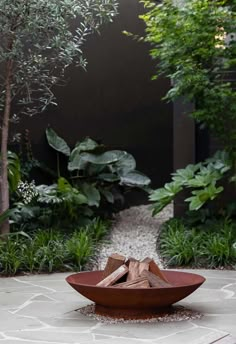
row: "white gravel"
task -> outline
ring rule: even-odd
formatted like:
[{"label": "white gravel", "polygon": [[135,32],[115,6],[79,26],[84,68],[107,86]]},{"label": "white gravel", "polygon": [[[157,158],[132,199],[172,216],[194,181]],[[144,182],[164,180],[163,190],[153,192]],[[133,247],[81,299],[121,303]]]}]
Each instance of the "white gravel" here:
[{"label": "white gravel", "polygon": [[98,248],[97,253],[93,260],[89,265],[89,270],[99,270],[104,268],[108,257],[113,253],[118,253],[128,257],[134,257],[137,259],[142,259],[148,256],[148,257],[153,258],[160,267],[164,267],[156,250],[156,246],[160,225],[171,217],[173,216],[173,205],[168,206],[155,217],[152,217],[150,207],[146,205],[142,205],[129,208],[122,211],[116,215],[109,235],[103,243]]},{"label": "white gravel", "polygon": [[171,312],[161,315],[153,316],[147,319],[134,319],[136,320],[131,319],[113,318],[106,316],[99,315],[95,313],[95,305],[93,304],[81,308],[76,311],[97,321],[108,324],[125,323],[155,323],[160,322],[165,323],[190,320],[199,319],[203,316],[201,313],[197,311],[189,309],[179,305],[177,306],[172,306]]}]

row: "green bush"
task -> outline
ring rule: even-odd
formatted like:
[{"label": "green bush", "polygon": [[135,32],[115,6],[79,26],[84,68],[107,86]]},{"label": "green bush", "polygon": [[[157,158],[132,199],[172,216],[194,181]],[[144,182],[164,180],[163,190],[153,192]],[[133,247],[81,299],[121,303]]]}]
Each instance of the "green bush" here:
[{"label": "green bush", "polygon": [[23,232],[13,233],[8,236],[4,240],[0,240],[0,275],[10,276],[19,273],[50,273],[56,271],[77,270],[82,270],[88,261],[94,253],[95,246],[103,237],[107,232],[110,225],[108,221],[104,221],[95,218],[93,222],[85,227],[82,227],[70,233],[63,234],[62,232],[54,229],[46,229],[34,231],[29,234]]},{"label": "green bush", "polygon": [[222,150],[215,153],[214,157],[207,159],[203,162],[193,165],[194,164],[189,165],[185,168],[179,169],[174,173],[172,173],[172,181],[164,185],[164,187],[157,189],[151,192],[149,198],[153,203],[152,207],[153,211],[153,215],[155,215],[159,212],[168,204],[173,201],[178,194],[183,190],[189,190],[190,197],[185,198],[185,202],[189,202],[189,211],[197,211],[205,205],[219,196],[219,194],[223,192],[224,187],[221,185],[231,168],[231,163],[228,154]]},{"label": "green bush", "polygon": [[3,242],[0,242],[0,268],[1,274],[6,275],[13,275],[17,273],[20,269],[22,265],[22,251],[23,249],[21,245],[21,241],[22,240],[10,238]]},{"label": "green bush", "polygon": [[198,247],[198,243],[201,239],[199,235],[200,234],[196,235],[196,230],[188,230],[187,232],[185,225],[180,221],[182,220],[174,219],[167,222],[163,227],[160,239],[160,247],[161,253],[164,259],[166,259],[169,265],[190,265],[195,263],[196,252]]},{"label": "green bush", "polygon": [[189,266],[215,268],[225,266],[233,266],[236,262],[236,224],[227,218],[221,220],[217,219],[192,227],[188,225],[186,219],[172,219],[166,222],[162,227],[160,238],[160,253],[169,266]]},{"label": "green bush", "polygon": [[92,255],[94,248],[93,241],[87,229],[84,229],[79,231],[74,232],[71,238],[67,241],[66,245],[66,249],[70,258],[71,263],[72,261],[72,266],[76,269],[81,270],[88,260]]},{"label": "green bush", "polygon": [[95,218],[90,224],[86,226],[88,232],[91,236],[94,242],[96,243],[103,239],[105,235],[106,235],[111,224],[110,221],[106,220],[106,221],[99,218]]},{"label": "green bush", "polygon": [[147,190],[151,181],[147,176],[136,170],[136,162],[133,156],[125,151],[117,150],[108,150],[104,145],[100,144],[89,138],[85,138],[82,142],[77,142],[72,151],[63,138],[59,137],[53,129],[49,128],[46,131],[47,142],[53,148],[57,155],[57,171],[58,179],[60,176],[60,167],[59,160],[61,154],[67,157],[68,161],[67,167],[72,185],[85,195],[87,199],[87,203],[89,207],[100,207],[101,203],[109,204],[113,204],[124,197],[124,192],[131,188],[138,188]]},{"label": "green bush", "polygon": [[208,127],[223,144],[225,150],[227,150],[235,162],[236,132],[236,91],[234,82],[230,81],[229,74],[235,70],[236,62],[235,56],[236,52],[235,27],[235,0],[199,0],[177,1],[164,0],[159,3],[154,1],[142,0],[146,8],[145,14],[140,17],[146,23],[146,32],[144,40],[151,45],[150,52],[152,58],[158,61],[156,65],[156,76],[165,74],[174,81],[166,96],[167,100],[175,100],[182,96],[195,105],[191,115],[201,126]]},{"label": "green bush", "polygon": [[217,138],[228,155],[227,161],[222,160],[220,163],[206,164],[206,161],[200,164],[188,166],[184,169],[179,170],[173,175],[172,182],[165,184],[163,188],[154,191],[149,198],[154,202],[154,214],[158,212],[180,192],[187,187],[190,192],[190,197],[186,198],[190,210],[198,210],[209,201],[215,200],[223,190],[224,185],[236,179],[236,92],[234,74],[236,63],[235,14],[236,0],[197,0],[179,1],[164,0],[160,1],[146,0],[141,0],[146,9],[144,14],[140,16],[146,26],[144,37],[132,36],[150,44],[150,54],[156,62],[156,70],[154,78],[166,75],[172,80],[171,86],[166,95],[164,100],[173,101],[180,99],[192,103],[191,111],[186,109],[186,114],[194,118],[199,128],[205,128]]},{"label": "green bush", "polygon": [[[132,188],[138,188],[147,191],[149,190],[150,179],[146,176],[136,170],[136,162],[133,156],[125,151],[115,150],[108,150],[102,145],[89,138],[77,143],[72,151],[63,138],[59,137],[53,129],[49,128],[46,131],[47,140],[51,148],[53,148],[57,157],[57,172],[53,177],[53,183],[49,185],[35,185],[34,181],[30,180],[30,176],[25,172],[21,175],[27,176],[28,180],[20,181],[14,193],[11,197],[11,203],[10,210],[0,215],[0,225],[9,217],[13,230],[18,231],[20,230],[28,232],[39,228],[44,229],[62,227],[72,230],[76,227],[85,226],[90,223],[93,223],[93,219],[98,216],[110,217],[112,212],[124,204],[124,194]],[[60,167],[60,156],[67,157],[67,170],[64,178],[61,174]],[[97,224],[94,228],[97,233],[97,238],[103,235],[103,230],[102,225]],[[32,153],[29,157],[32,161]]]}]

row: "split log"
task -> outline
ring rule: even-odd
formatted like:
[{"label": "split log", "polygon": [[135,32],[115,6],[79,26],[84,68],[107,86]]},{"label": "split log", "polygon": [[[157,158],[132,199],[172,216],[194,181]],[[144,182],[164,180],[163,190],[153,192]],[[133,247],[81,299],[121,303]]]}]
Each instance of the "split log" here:
[{"label": "split log", "polygon": [[121,283],[114,285],[115,288],[150,288],[149,282],[147,278],[148,277],[140,277],[138,278],[127,282]]},{"label": "split log", "polygon": [[121,266],[110,274],[110,275],[105,278],[98,283],[97,286],[106,287],[113,285],[116,281],[117,281],[129,271],[128,267],[125,265],[123,265]]},{"label": "split log", "polygon": [[169,282],[167,278],[165,277],[164,273],[160,270],[158,266],[153,259],[152,259],[148,257],[147,257],[141,262],[145,262],[149,263],[149,271],[151,272],[160,278],[164,281],[168,283]]},{"label": "split log", "polygon": [[129,257],[125,263],[126,266],[127,264],[128,268],[131,261],[133,262],[138,261],[138,260],[132,257]]},{"label": "split log", "polygon": [[123,256],[116,253],[109,256],[109,257],[106,264],[103,274],[103,279],[110,275],[110,274],[116,270],[125,263],[126,258]]},{"label": "split log", "polygon": [[171,284],[166,282],[163,280],[158,276],[147,270],[144,270],[141,275],[141,277],[146,278],[147,278],[149,283],[151,287],[156,287],[161,288],[172,287],[172,285]]},{"label": "split log", "polygon": [[130,281],[137,279],[139,276],[139,263],[140,265],[139,261],[130,261],[128,269],[129,270],[127,278],[127,282]]},{"label": "split log", "polygon": [[141,276],[142,272],[145,270],[149,270],[149,262],[145,261],[141,261],[143,262],[140,262],[139,267],[139,276]]}]

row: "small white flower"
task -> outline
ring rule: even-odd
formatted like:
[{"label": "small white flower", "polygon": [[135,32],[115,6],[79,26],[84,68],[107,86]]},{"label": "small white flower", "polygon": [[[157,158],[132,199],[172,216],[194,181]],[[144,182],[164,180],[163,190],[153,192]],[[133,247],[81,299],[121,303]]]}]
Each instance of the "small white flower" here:
[{"label": "small white flower", "polygon": [[24,204],[29,204],[34,198],[38,196],[38,193],[34,180],[30,183],[26,181],[25,182],[21,181],[19,182],[17,190]]}]

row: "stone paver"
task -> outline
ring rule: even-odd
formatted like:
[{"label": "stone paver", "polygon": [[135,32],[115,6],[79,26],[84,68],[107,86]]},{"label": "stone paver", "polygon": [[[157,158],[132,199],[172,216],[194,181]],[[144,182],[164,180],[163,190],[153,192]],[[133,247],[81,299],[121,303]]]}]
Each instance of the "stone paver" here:
[{"label": "stone paver", "polygon": [[60,274],[29,276],[13,278],[0,278],[0,344],[55,344],[86,344],[145,344],[195,344],[226,343],[226,338],[231,338],[230,344],[235,342],[231,339],[236,336],[236,271],[193,270],[206,277],[207,281],[200,288],[187,298],[178,303],[182,305],[201,312],[205,315],[200,319],[177,322],[163,323],[121,323],[113,324],[101,323],[76,311],[79,308],[91,303],[90,301],[77,293],[66,283],[65,278],[68,274]]}]

